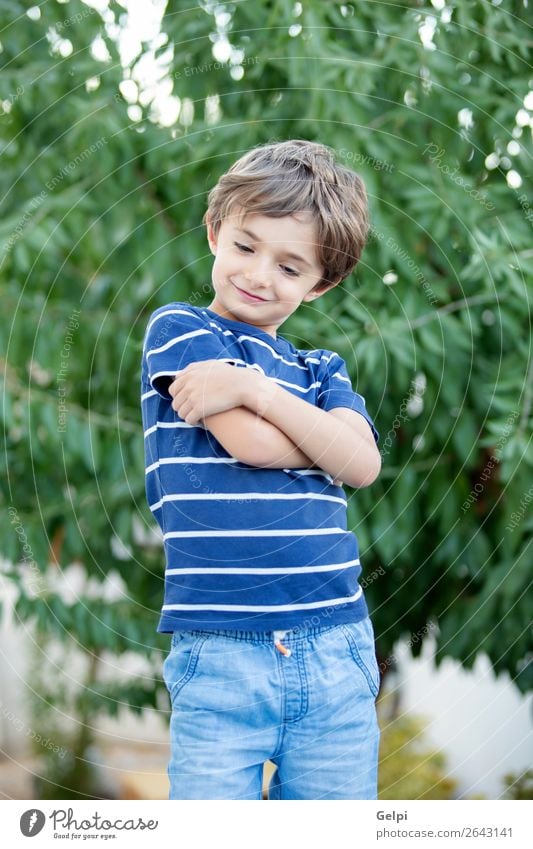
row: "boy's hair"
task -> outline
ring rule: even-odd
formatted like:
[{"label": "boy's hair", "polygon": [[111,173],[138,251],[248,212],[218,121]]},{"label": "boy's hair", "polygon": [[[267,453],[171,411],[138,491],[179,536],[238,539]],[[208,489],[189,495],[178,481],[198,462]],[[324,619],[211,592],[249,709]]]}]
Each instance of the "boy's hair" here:
[{"label": "boy's hair", "polygon": [[254,148],[238,159],[220,179],[208,194],[208,207],[203,219],[205,224],[209,219],[217,235],[222,221],[229,216],[234,208],[240,208],[242,215],[257,214],[274,217],[281,217],[310,210],[316,224],[316,249],[318,260],[324,269],[324,275],[314,289],[332,286],[346,278],[359,261],[369,230],[367,196],[363,181],[355,172],[336,163],[333,150],[321,144],[298,139],[267,144]]}]

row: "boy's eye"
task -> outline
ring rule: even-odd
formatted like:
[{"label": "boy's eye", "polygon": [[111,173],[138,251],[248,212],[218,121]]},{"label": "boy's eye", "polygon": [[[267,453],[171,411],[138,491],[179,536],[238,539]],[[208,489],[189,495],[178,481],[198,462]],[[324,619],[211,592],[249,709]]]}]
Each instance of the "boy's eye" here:
[{"label": "boy's eye", "polygon": [[287,266],[282,265],[281,267],[284,272],[291,276],[299,276],[299,272],[295,269]]},{"label": "boy's eye", "polygon": [[[247,253],[254,253],[253,249],[245,244],[234,241],[234,245],[240,252]],[[280,265],[281,270],[285,273],[290,276],[299,276],[299,272],[295,269],[291,267],[284,265]]]}]

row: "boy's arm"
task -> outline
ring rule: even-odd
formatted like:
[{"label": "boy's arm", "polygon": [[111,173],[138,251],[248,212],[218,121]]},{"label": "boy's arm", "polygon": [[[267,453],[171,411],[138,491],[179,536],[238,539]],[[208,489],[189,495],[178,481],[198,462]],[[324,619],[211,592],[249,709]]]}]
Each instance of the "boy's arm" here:
[{"label": "boy's arm", "polygon": [[191,424],[202,422],[228,452],[239,461],[255,466],[275,468],[310,468],[313,462],[278,428],[242,405],[242,393],[250,369],[236,368],[226,363],[210,360],[191,364],[176,375],[167,389],[172,398],[172,407],[186,421]]},{"label": "boy's arm", "polygon": [[[168,390],[173,398],[172,406],[184,420],[191,424],[236,407],[245,406],[253,415],[261,417],[281,431],[296,448],[309,458],[309,463],[327,472],[335,479],[341,479],[354,488],[367,486],[377,478],[381,465],[381,458],[369,425],[359,413],[345,408],[338,408],[329,412],[319,408],[285,390],[273,381],[253,369],[242,369],[213,361],[192,364],[178,374]],[[281,466],[289,465],[283,460]]]},{"label": "boy's arm", "polygon": [[243,406],[239,406],[223,412],[204,417],[201,421],[230,454],[246,464],[266,468],[310,468],[312,464],[309,458],[277,427]]},{"label": "boy's arm", "polygon": [[352,409],[338,407],[330,411],[323,410],[294,395],[273,382],[258,374],[255,385],[250,381],[244,396],[245,406],[275,425],[307,455],[313,463],[336,479],[341,479],[350,486],[356,488],[368,486],[376,480],[381,468],[381,456],[369,425],[362,415]]}]

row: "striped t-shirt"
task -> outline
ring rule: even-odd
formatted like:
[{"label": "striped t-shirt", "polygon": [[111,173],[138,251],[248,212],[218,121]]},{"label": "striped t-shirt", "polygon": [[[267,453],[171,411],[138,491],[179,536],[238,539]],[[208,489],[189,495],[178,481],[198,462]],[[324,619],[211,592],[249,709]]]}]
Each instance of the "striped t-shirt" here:
[{"label": "striped t-shirt", "polygon": [[274,338],[258,327],[222,317],[210,309],[174,302],[153,312],[145,336],[142,367],[142,408],[146,463],[146,490],[149,506],[163,533],[166,561],[164,602],[158,630],[162,632],[203,628],[265,631],[351,622],[364,618],[368,612],[358,578],[361,571],[357,539],[347,528],[345,491],[320,469],[269,469],[248,465],[231,456],[204,425],[188,425],[172,408],[168,387],[176,373],[192,362],[213,359],[229,362],[235,367],[254,368],[291,393],[326,411],[340,406],[354,409],[367,419],[377,443],[378,434],[366,410],[364,398],[353,391],[344,360],[329,350],[299,350],[283,337]]}]

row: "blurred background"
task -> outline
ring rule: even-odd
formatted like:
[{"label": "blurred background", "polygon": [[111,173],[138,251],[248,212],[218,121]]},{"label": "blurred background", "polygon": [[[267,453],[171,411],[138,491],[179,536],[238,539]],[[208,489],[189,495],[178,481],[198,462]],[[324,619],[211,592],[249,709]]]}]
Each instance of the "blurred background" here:
[{"label": "blurred background", "polygon": [[356,273],[314,304],[304,306],[280,329],[296,346],[338,350],[380,431],[383,472],[374,486],[349,495],[349,521],[360,542],[365,590],[374,623],[382,681],[378,705],[382,730],[380,790],[381,799],[533,798],[531,577],[533,369],[531,355],[532,232],[533,22],[526,0],[441,0],[386,2],[130,0],[48,0],[38,3],[10,1],[0,5],[0,107],[1,183],[0,257],[2,406],[0,692],[0,798],[167,798],[169,701],[160,676],[169,637],[155,633],[163,594],[164,551],[144,496],[143,438],[139,400],[142,339],[149,315],[158,306],[179,299],[204,307],[211,301],[210,257],[201,221],[209,188],[245,149],[269,141],[302,137],[331,145],[341,163],[359,172],[367,185],[373,227]]}]

